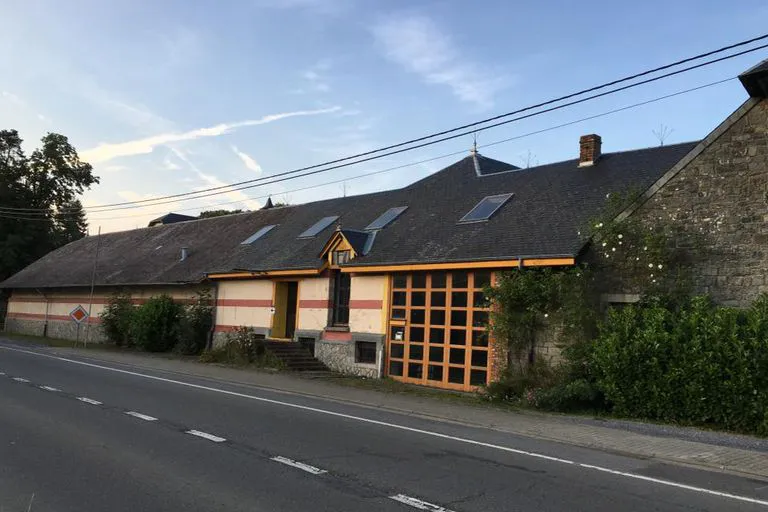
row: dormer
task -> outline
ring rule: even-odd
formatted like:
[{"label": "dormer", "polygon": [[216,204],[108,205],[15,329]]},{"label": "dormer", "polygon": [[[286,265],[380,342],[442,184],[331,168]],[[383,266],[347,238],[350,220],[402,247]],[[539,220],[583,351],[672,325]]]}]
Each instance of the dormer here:
[{"label": "dormer", "polygon": [[326,261],[330,268],[339,268],[357,257],[363,256],[369,252],[375,237],[375,232],[371,232],[346,229],[342,229],[339,227],[330,238],[324,247],[320,254],[320,258]]}]

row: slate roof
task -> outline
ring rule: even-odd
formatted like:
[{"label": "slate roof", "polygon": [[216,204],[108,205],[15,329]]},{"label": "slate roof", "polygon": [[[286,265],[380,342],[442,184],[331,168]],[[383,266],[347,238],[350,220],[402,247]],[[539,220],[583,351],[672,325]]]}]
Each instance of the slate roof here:
[{"label": "slate roof", "polygon": [[768,58],[739,75],[739,79],[740,81],[751,97],[768,97]]},{"label": "slate roof", "polygon": [[[467,157],[430,176],[400,189],[173,224],[87,237],[52,252],[0,284],[0,288],[33,288],[89,286],[96,247],[100,245],[96,277],[96,285],[161,284],[200,282],[206,273],[248,270],[318,269],[322,262],[318,256],[339,222],[344,230],[360,231],[390,207],[409,206],[403,214],[377,233],[368,253],[353,260],[352,265],[368,265],[498,260],[525,257],[577,256],[584,243],[577,232],[604,207],[607,193],[631,189],[645,190],[698,144],[694,142],[603,155],[594,166],[578,168],[578,159],[523,169],[479,155]],[[515,195],[487,222],[458,224],[458,220],[486,196],[509,192]],[[321,218],[332,214],[341,218],[313,238],[298,240],[297,236]],[[260,228],[273,223],[277,226],[251,245],[240,244]],[[180,247],[189,247],[189,258],[180,262]],[[476,163],[490,172],[476,173]]]}]

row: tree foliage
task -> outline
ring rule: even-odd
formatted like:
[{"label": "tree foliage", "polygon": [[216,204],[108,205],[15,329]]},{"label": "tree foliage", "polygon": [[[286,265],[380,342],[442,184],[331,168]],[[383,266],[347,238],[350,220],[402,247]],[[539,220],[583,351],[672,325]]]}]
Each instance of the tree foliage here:
[{"label": "tree foliage", "polygon": [[235,214],[243,213],[243,209],[226,210],[228,209],[218,209],[216,210],[211,210],[201,211],[199,217],[201,219],[217,217]]},{"label": "tree foliage", "polygon": [[16,130],[0,130],[0,204],[5,209],[0,221],[0,281],[8,277],[55,248],[85,236],[87,227],[84,210],[77,197],[92,185],[98,183],[99,179],[93,175],[91,165],[80,160],[76,151],[64,135],[49,133],[42,138],[40,147],[27,156],[22,147],[22,140]]}]

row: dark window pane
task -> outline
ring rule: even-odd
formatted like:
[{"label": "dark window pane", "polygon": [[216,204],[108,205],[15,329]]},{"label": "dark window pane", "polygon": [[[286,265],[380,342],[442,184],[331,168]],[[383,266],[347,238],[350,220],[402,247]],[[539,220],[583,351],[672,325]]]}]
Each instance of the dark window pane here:
[{"label": "dark window pane", "polygon": [[474,310],[473,313],[473,326],[478,327],[483,327],[487,325],[488,321],[489,315],[487,311],[482,311]]},{"label": "dark window pane", "polygon": [[418,324],[423,325],[425,322],[425,310],[421,309],[411,309],[411,318],[410,322],[413,324]]},{"label": "dark window pane", "polygon": [[423,345],[419,344],[409,344],[409,354],[408,358],[411,360],[415,360],[418,361],[423,359],[424,353]]},{"label": "dark window pane", "polygon": [[488,363],[488,352],[484,350],[473,350],[471,356],[471,366],[487,367]]},{"label": "dark window pane", "polygon": [[431,307],[444,307],[446,304],[446,292],[431,292]]},{"label": "dark window pane", "polygon": [[486,385],[487,381],[487,372],[482,370],[470,370],[470,385],[477,386],[481,386]]},{"label": "dark window pane", "polygon": [[448,381],[451,383],[460,384],[464,384],[464,368],[457,368],[449,367],[448,374]]},{"label": "dark window pane", "polygon": [[389,375],[394,376],[402,376],[403,374],[403,363],[399,361],[390,361],[389,374]]},{"label": "dark window pane", "polygon": [[443,272],[436,272],[431,274],[431,288],[446,288],[446,274]]},{"label": "dark window pane", "polygon": [[453,364],[465,364],[465,349],[461,348],[450,348],[450,356],[449,361]]},{"label": "dark window pane", "polygon": [[404,358],[404,345],[399,343],[392,343],[390,346],[390,357],[400,359]]},{"label": "dark window pane", "polygon": [[411,292],[411,306],[417,306],[421,307],[425,306],[426,302],[426,292]]},{"label": "dark window pane", "polygon": [[489,300],[482,291],[477,291],[473,293],[473,306],[476,308],[489,308],[490,304]]},{"label": "dark window pane", "polygon": [[367,231],[383,229],[385,227],[394,220],[407,209],[407,206],[403,206],[401,207],[394,207],[389,209],[372,222],[365,228]]},{"label": "dark window pane", "polygon": [[332,323],[335,325],[347,325],[349,322],[349,303],[350,297],[351,275],[336,271],[334,277],[333,282]]},{"label": "dark window pane", "polygon": [[451,311],[451,326],[466,326],[467,320],[467,311]]},{"label": "dark window pane", "polygon": [[443,362],[444,358],[444,351],[443,347],[429,347],[429,362]]},{"label": "dark window pane", "polygon": [[431,328],[430,331],[429,343],[440,344],[444,343],[445,339],[445,333],[444,329],[440,328]]},{"label": "dark window pane", "polygon": [[405,328],[401,326],[392,326],[390,334],[390,339],[394,341],[403,341],[405,338]]},{"label": "dark window pane", "polygon": [[397,288],[404,289],[407,287],[407,275],[403,274],[396,274],[393,278],[393,288]]},{"label": "dark window pane", "polygon": [[414,342],[424,342],[424,327],[411,327],[409,335],[409,341]]},{"label": "dark window pane", "polygon": [[452,292],[451,297],[451,307],[467,307],[467,292]]},{"label": "dark window pane", "polygon": [[443,373],[443,367],[438,365],[428,365],[428,372],[427,379],[434,381],[442,381]]},{"label": "dark window pane", "polygon": [[412,274],[411,288],[417,288],[422,289],[426,288],[426,273],[421,272]]},{"label": "dark window pane", "polygon": [[420,363],[408,363],[408,377],[418,379],[422,377],[423,365]]},{"label": "dark window pane", "polygon": [[375,364],[377,359],[377,344],[374,342],[357,341],[355,344],[355,362],[367,364]]},{"label": "dark window pane", "polygon": [[397,291],[393,293],[393,305],[396,306],[405,306],[406,304],[406,292],[401,291]]},{"label": "dark window pane", "polygon": [[472,346],[488,346],[488,335],[487,331],[483,330],[483,331],[474,330],[472,333]]},{"label": "dark window pane", "polygon": [[435,325],[445,325],[446,313],[444,310],[438,310],[434,309],[430,311],[430,324]]},{"label": "dark window pane", "polygon": [[392,313],[391,318],[394,319],[400,319],[404,320],[406,316],[406,310],[404,309],[392,309]]},{"label": "dark window pane", "polygon": [[452,272],[452,288],[467,288],[468,284],[468,274],[465,272]]},{"label": "dark window pane", "polygon": [[474,273],[474,288],[481,289],[485,287],[490,285],[490,278],[491,274],[490,271],[482,271]]},{"label": "dark window pane", "polygon": [[455,345],[466,345],[466,331],[462,329],[451,329],[450,334],[450,344]]}]

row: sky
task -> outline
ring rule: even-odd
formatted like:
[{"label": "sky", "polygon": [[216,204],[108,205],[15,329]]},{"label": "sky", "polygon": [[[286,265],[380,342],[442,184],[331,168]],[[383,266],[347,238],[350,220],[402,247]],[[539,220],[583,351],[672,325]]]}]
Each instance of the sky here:
[{"label": "sky", "polygon": [[[471,136],[329,172],[240,191],[222,187],[221,194],[207,198],[109,211],[95,207],[225,186],[335,159],[490,117],[758,35],[768,27],[768,4],[763,0],[720,1],[568,2],[374,0],[241,0],[85,1],[0,0],[0,129],[17,129],[31,152],[46,132],[66,134],[83,159],[92,164],[100,182],[84,195],[91,232],[134,229],[169,211],[196,216],[202,209],[258,209],[268,197],[293,204],[405,186],[466,156],[474,141]],[[611,96],[477,133],[480,153],[520,166],[543,164],[577,157],[579,135],[600,133],[604,153],[658,145],[660,129],[666,132],[666,144],[703,138],[747,98],[737,80],[560,128],[555,126],[737,75],[768,56],[767,49]]]}]

